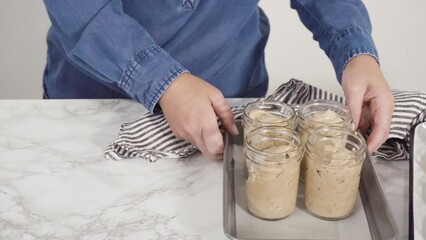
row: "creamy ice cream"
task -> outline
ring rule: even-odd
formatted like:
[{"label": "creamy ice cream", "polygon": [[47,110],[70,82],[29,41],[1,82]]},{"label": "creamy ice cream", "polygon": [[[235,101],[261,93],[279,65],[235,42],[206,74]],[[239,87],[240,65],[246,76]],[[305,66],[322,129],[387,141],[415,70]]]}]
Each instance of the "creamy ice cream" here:
[{"label": "creamy ice cream", "polygon": [[[258,142],[255,147],[265,153],[282,153],[280,156],[274,155],[269,158],[263,159],[275,163],[268,163],[271,165],[262,165],[247,159],[248,174],[246,182],[247,196],[247,202],[249,211],[255,216],[266,219],[277,219],[286,217],[292,213],[296,205],[300,162],[301,154],[286,154],[291,150],[296,148],[296,145],[284,145],[283,142],[270,140]],[[288,158],[287,162],[279,163],[284,158]]]},{"label": "creamy ice cream", "polygon": [[[342,117],[342,116],[335,112],[331,110],[322,111],[316,112],[312,115],[310,119],[306,119],[302,125],[299,129],[299,131],[302,137],[302,141],[306,144],[308,134],[313,130],[319,128],[328,126],[339,127],[344,127],[348,125]],[[300,177],[303,182],[305,178],[305,173],[307,168],[305,159],[303,159],[301,165],[301,170]]]},{"label": "creamy ice cream", "polygon": [[358,190],[362,165],[356,161],[357,157],[353,151],[349,150],[345,147],[344,141],[330,141],[321,142],[316,146],[322,150],[321,156],[309,152],[305,154],[306,171],[305,188],[305,204],[307,208],[312,214],[325,219],[340,219],[349,216],[353,210],[357,197]]},{"label": "creamy ice cream", "polygon": [[339,127],[344,127],[348,125],[341,115],[340,115],[334,111],[330,110],[325,110],[327,111],[322,111],[316,112],[308,119],[305,120],[303,126],[299,128],[299,131],[303,138],[304,142],[306,142],[307,134],[308,134],[310,130],[328,126]]},{"label": "creamy ice cream", "polygon": [[328,125],[333,124],[339,125],[343,127],[345,122],[345,120],[337,113],[333,111],[328,109],[328,110],[322,112],[318,112],[313,115],[313,121],[317,123],[324,123]]},{"label": "creamy ice cream", "polygon": [[259,109],[253,109],[255,110],[250,111],[249,116],[251,119],[259,121],[266,123],[279,123],[289,119],[284,116],[271,113],[271,112]]},{"label": "creamy ice cream", "polygon": [[249,132],[255,128],[257,128],[263,126],[276,126],[285,127],[289,126],[289,128],[293,129],[294,127],[290,127],[291,123],[289,118],[278,113],[276,113],[260,109],[254,109],[248,113],[248,117],[256,122],[257,123],[253,125],[249,124],[245,126],[244,127],[244,136],[247,136],[248,132]]}]

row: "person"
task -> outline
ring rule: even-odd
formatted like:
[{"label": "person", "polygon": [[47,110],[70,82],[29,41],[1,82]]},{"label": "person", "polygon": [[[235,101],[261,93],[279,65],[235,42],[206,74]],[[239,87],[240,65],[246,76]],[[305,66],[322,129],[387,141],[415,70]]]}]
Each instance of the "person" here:
[{"label": "person", "polygon": [[[226,97],[263,97],[268,89],[268,77],[264,60],[264,50],[269,34],[269,23],[265,14],[258,5],[258,0],[142,0],[138,1],[122,0],[77,0],[73,1],[59,0],[43,0],[52,24],[47,36],[48,48],[48,57],[43,81],[46,98],[131,98],[141,103],[151,112],[162,111],[175,135],[192,143],[209,159],[221,159],[224,147],[223,139],[215,117],[220,119],[226,130],[233,134],[238,134]],[[361,0],[291,0],[290,4],[297,12],[302,22],[311,32],[333,64],[337,79],[341,84],[356,127],[364,131],[373,127],[367,142],[369,152],[375,151],[388,137],[393,109],[393,96],[378,63],[378,54],[371,35],[371,26],[367,10]]]}]

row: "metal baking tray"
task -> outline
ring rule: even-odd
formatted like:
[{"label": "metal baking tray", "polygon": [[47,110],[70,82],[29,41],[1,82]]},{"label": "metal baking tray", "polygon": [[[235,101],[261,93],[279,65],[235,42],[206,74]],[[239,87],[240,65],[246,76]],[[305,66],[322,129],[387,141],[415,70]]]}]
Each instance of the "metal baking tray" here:
[{"label": "metal baking tray", "polygon": [[423,166],[426,161],[426,122],[423,122],[412,128],[411,132],[410,153],[409,167],[410,167],[409,191],[410,195],[409,200],[409,239],[426,239],[426,199],[422,197],[422,189],[424,189],[426,185],[426,168]]},{"label": "metal baking tray", "polygon": [[[369,157],[364,162],[362,171],[358,198],[356,206],[352,215],[345,219],[336,221],[328,221],[316,218],[309,214],[304,206],[303,195],[304,188],[303,183],[299,182],[299,190],[296,208],[292,214],[284,219],[272,221],[258,219],[249,213],[246,206],[245,183],[242,134],[234,136],[226,134],[225,138],[223,196],[223,223],[224,231],[229,239],[243,240],[264,239],[274,240],[285,239],[359,239],[365,240],[370,239],[377,240],[398,239],[398,229],[382,189],[374,167]],[[237,121],[237,126],[242,133],[241,121]]]}]

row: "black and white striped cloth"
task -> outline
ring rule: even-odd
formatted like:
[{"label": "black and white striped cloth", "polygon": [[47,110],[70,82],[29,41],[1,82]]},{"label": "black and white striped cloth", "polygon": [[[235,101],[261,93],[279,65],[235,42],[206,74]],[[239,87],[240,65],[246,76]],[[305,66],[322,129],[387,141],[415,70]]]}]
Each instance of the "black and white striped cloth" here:
[{"label": "black and white striped cloth", "polygon": [[[108,146],[105,152],[105,157],[108,159],[119,160],[131,158],[142,158],[153,162],[161,158],[181,158],[189,156],[197,150],[194,146],[183,140],[176,138],[169,127],[165,118],[161,113],[148,113],[139,119],[133,122],[122,124],[119,134],[117,139]],[[395,101],[395,110],[392,118],[390,134],[388,139],[373,156],[387,160],[404,160],[408,159],[410,138],[410,130],[419,123],[426,121],[426,94],[418,92],[393,90]],[[323,90],[295,79],[291,80],[283,84],[272,94],[267,97],[267,99],[279,100],[291,105],[300,105],[307,101],[315,99],[325,99],[344,102],[344,98],[332,93]],[[235,118],[240,119],[242,115],[243,106],[232,108]]]}]

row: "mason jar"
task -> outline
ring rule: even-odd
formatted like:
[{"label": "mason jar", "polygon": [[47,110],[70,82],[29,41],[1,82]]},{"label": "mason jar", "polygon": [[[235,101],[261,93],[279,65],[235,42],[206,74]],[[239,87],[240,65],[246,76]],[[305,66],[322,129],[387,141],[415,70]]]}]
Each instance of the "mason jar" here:
[{"label": "mason jar", "polygon": [[248,132],[255,128],[266,126],[277,126],[290,129],[295,130],[297,126],[297,117],[296,112],[293,107],[285,103],[279,101],[273,100],[260,99],[249,103],[244,107],[243,116],[244,140],[246,137]]},{"label": "mason jar", "polygon": [[[301,134],[303,143],[306,143],[308,133],[315,129],[325,127],[330,127],[351,128],[352,118],[350,110],[343,104],[339,102],[330,100],[324,100],[318,99],[316,100],[309,101],[301,105],[298,111],[298,115],[299,117],[297,130]],[[304,182],[306,167],[305,160],[302,160],[301,167],[300,179]]]},{"label": "mason jar", "polygon": [[247,206],[250,213],[255,216],[262,219],[281,219],[291,214],[296,207],[300,167],[300,163],[303,156],[302,142],[300,135],[296,131],[279,127],[260,127],[249,132],[247,136],[246,143],[244,147],[244,154],[247,165],[246,188]]},{"label": "mason jar", "polygon": [[328,220],[336,220],[348,217],[353,211],[357,198],[362,166],[366,156],[366,142],[361,134],[350,129],[336,128],[322,128],[312,131],[308,136],[305,151],[306,171],[304,200],[307,210],[313,215],[320,218]]}]

